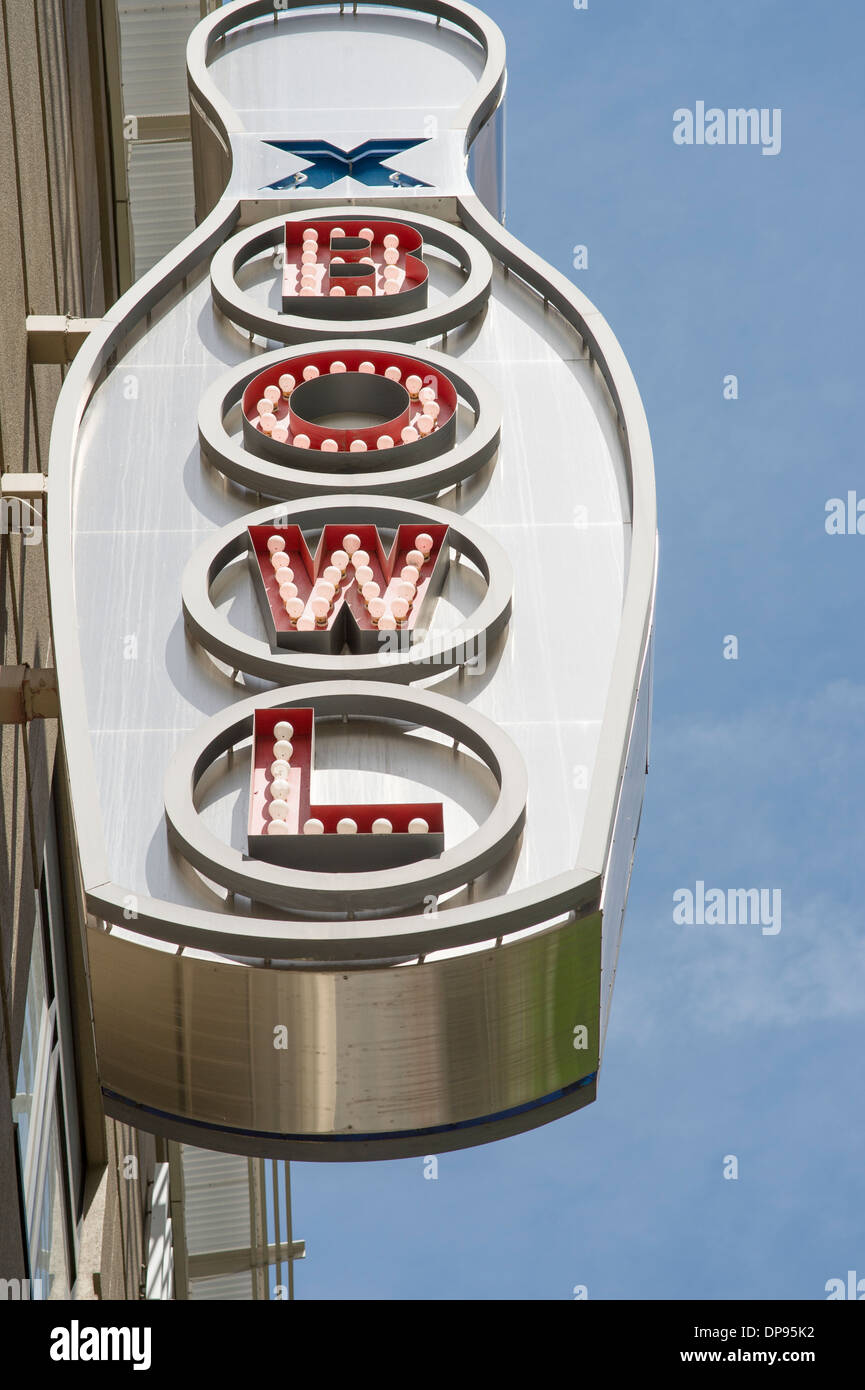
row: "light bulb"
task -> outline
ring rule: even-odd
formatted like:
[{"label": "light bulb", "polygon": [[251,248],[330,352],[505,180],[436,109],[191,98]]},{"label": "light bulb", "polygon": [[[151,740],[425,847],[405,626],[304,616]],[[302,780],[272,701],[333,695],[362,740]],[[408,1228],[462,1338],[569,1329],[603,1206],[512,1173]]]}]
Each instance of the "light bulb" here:
[{"label": "light bulb", "polygon": [[415,585],[407,581],[400,580],[396,587],[397,596],[401,599],[405,600],[410,606],[414,599],[416,591]]},{"label": "light bulb", "polygon": [[372,229],[368,227],[362,227],[357,235],[360,237],[368,239],[370,242],[374,241],[374,234]]},{"label": "light bulb", "polygon": [[405,620],[408,615],[409,609],[409,605],[405,598],[398,597],[393,599],[391,606],[391,610],[395,618],[400,622]]},{"label": "light bulb", "polygon": [[298,591],[297,586],[292,582],[288,582],[280,586],[279,590],[279,594],[284,606],[292,599],[297,597]]},{"label": "light bulb", "polygon": [[356,834],[358,829],[356,821],[350,817],[343,817],[337,823],[337,834]]},{"label": "light bulb", "polygon": [[338,588],[341,582],[342,574],[340,569],[334,564],[324,567],[322,574],[322,578],[334,586],[334,591]]},{"label": "light bulb", "polygon": [[401,430],[401,439],[404,444],[412,443],[417,441],[419,437],[418,431],[412,426],[408,425]]},{"label": "light bulb", "polygon": [[330,235],[331,241],[336,238],[344,238],[346,234],[342,227],[336,227],[331,229]]},{"label": "light bulb", "polygon": [[424,413],[431,417],[434,421],[437,420],[440,413],[441,408],[438,402],[434,401],[425,403]]},{"label": "light bulb", "polygon": [[422,378],[414,374],[407,377],[405,384],[411,398],[416,399],[423,386]]},{"label": "light bulb", "polygon": [[386,265],[394,265],[398,262],[399,256],[399,252],[395,249],[389,248],[384,251],[383,258]]},{"label": "light bulb", "polygon": [[278,551],[284,551],[286,547],[286,542],[284,537],[275,533],[269,537],[266,544],[267,548],[271,555]]},{"label": "light bulb", "polygon": [[404,581],[417,585],[420,577],[419,569],[412,564],[408,564],[401,569],[400,578]]},{"label": "light bulb", "polygon": [[351,559],[352,564],[356,570],[361,566],[367,566],[369,559],[369,555],[367,551],[357,547],[352,554]]},{"label": "light bulb", "polygon": [[343,537],[343,549],[351,558],[361,545],[360,537],[353,533],[349,533]]},{"label": "light bulb", "polygon": [[315,265],[317,262],[317,252],[313,250],[311,251],[303,251],[301,258],[301,265],[306,266]]},{"label": "light bulb", "polygon": [[266,397],[262,397],[257,403],[256,408],[256,413],[259,417],[263,415],[272,413],[271,408],[271,402]]},{"label": "light bulb", "polygon": [[349,554],[343,549],[336,549],[331,556],[331,564],[338,569],[343,574],[349,563]]},{"label": "light bulb", "polygon": [[297,620],[297,630],[303,632],[310,632],[315,630],[316,623],[314,618],[310,616],[304,615]]},{"label": "light bulb", "polygon": [[364,582],[361,590],[363,598],[368,605],[371,599],[379,598],[380,593],[380,585],[372,579]]},{"label": "light bulb", "polygon": [[286,801],[291,793],[291,786],[289,782],[283,778],[275,779],[270,786],[271,794],[274,799]]},{"label": "light bulb", "polygon": [[386,607],[384,601],[377,597],[375,597],[369,601],[369,609],[370,617],[375,621],[379,621],[386,612]]},{"label": "light bulb", "polygon": [[285,548],[273,550],[270,557],[272,566],[274,570],[288,566],[289,557]]},{"label": "light bulb", "polygon": [[281,443],[286,443],[288,440],[288,430],[282,426],[278,426],[272,430],[271,438],[275,441]]},{"label": "light bulb", "polygon": [[324,597],[331,605],[336,593],[336,587],[334,583],[323,577],[317,582],[316,589],[316,594]]},{"label": "light bulb", "polygon": [[345,262],[344,257],[340,256],[331,256],[331,265],[340,264],[344,264]]},{"label": "light bulb", "polygon": [[279,819],[270,821],[267,827],[267,835],[287,835],[292,833],[286,821],[282,819]]},{"label": "light bulb", "polygon": [[303,433],[301,433],[294,436],[292,443],[294,447],[302,449],[310,449],[310,440],[309,436]]},{"label": "light bulb", "polygon": [[303,230],[302,236],[304,240],[309,240],[318,243],[319,235],[317,230],[312,227],[308,227]]},{"label": "light bulb", "polygon": [[274,741],[273,750],[274,758],[278,760],[282,759],[290,763],[293,752],[293,744],[289,739],[279,738]]},{"label": "light bulb", "polygon": [[281,759],[277,759],[271,764],[270,769],[271,774],[274,780],[287,778],[291,770],[288,761]]},{"label": "light bulb", "polygon": [[366,584],[373,580],[374,576],[373,571],[368,565],[363,565],[356,568],[355,575],[356,581],[361,588]]},{"label": "light bulb", "polygon": [[415,418],[415,426],[420,436],[424,437],[429,435],[433,431],[435,422],[430,416],[423,414]]},{"label": "light bulb", "polygon": [[270,820],[280,820],[285,821],[289,813],[290,808],[287,802],[281,799],[277,799],[270,802],[267,809]]},{"label": "light bulb", "polygon": [[373,289],[368,285],[363,284],[357,287],[356,297],[369,297],[373,295]]},{"label": "light bulb", "polygon": [[321,451],[330,453],[337,452],[339,447],[337,441],[331,438],[327,438],[321,442],[320,447]]},{"label": "light bulb", "polygon": [[323,834],[325,830],[323,822],[319,819],[315,818],[310,818],[304,823],[303,830],[303,834]]},{"label": "light bulb", "polygon": [[312,613],[317,622],[325,621],[329,610],[329,604],[326,598],[317,596],[311,600],[309,606]]},{"label": "light bulb", "polygon": [[419,391],[419,399],[424,403],[436,400],[436,394],[432,387],[426,386]]},{"label": "light bulb", "polygon": [[308,273],[304,273],[301,277],[301,289],[309,289],[314,291],[317,287],[317,278],[314,274]]},{"label": "light bulb", "polygon": [[414,834],[422,834],[429,833],[429,826],[427,821],[421,817],[415,817],[410,820],[408,827],[408,832]]},{"label": "light bulb", "polygon": [[424,554],[418,549],[408,551],[406,558],[407,565],[413,567],[419,572],[424,563]]},{"label": "light bulb", "polygon": [[399,239],[394,233],[386,234],[383,240],[383,244],[386,249],[398,249],[399,245]]},{"label": "light bulb", "polygon": [[320,375],[319,368],[313,364],[309,364],[303,368],[302,374],[305,381],[313,380]]},{"label": "light bulb", "polygon": [[335,360],[330,364],[329,371],[332,374],[340,374],[346,372],[346,367],[345,363],[339,360]]},{"label": "light bulb", "polygon": [[317,240],[315,240],[310,237],[305,237],[302,243],[302,252],[306,253],[311,252],[317,254],[318,245]]},{"label": "light bulb", "polygon": [[398,267],[393,265],[386,265],[382,273],[385,284],[392,283],[397,284],[401,277],[402,273]]},{"label": "light bulb", "polygon": [[393,827],[391,821],[384,817],[379,817],[374,820],[372,826],[372,834],[385,834],[392,833]]},{"label": "light bulb", "polygon": [[384,376],[389,379],[398,383],[401,381],[402,374],[400,368],[392,364],[385,369]]},{"label": "light bulb", "polygon": [[356,439],[351,442],[350,447],[350,451],[355,453],[366,452],[368,447],[365,441],[360,439]]},{"label": "light bulb", "polygon": [[287,373],[279,376],[279,386],[282,393],[285,398],[289,397],[295,385],[295,379],[293,375]]},{"label": "light bulb", "polygon": [[296,624],[304,611],[304,605],[303,601],[296,597],[289,599],[285,604],[286,613]]},{"label": "light bulb", "polygon": [[316,292],[315,288],[310,285],[302,285],[300,292],[300,297],[307,297],[314,296]]},{"label": "light bulb", "polygon": [[385,612],[378,620],[378,626],[380,630],[386,630],[390,631],[395,630],[397,625],[396,620],[391,613]]},{"label": "light bulb", "polygon": [[343,286],[339,285],[333,285],[329,291],[330,297],[345,297],[346,292]]},{"label": "light bulb", "polygon": [[393,447],[394,441],[392,437],[388,435],[379,436],[376,442],[376,447],[379,449],[385,449]]},{"label": "light bulb", "polygon": [[383,291],[385,295],[391,295],[399,293],[399,286],[395,280],[388,280],[384,282]]},{"label": "light bulb", "polygon": [[415,536],[415,548],[425,556],[429,556],[434,544],[433,539],[428,533],[421,533]]},{"label": "light bulb", "polygon": [[269,401],[273,405],[279,402],[281,394],[279,386],[271,385],[266,387],[263,393],[263,397]]},{"label": "light bulb", "polygon": [[274,726],[273,734],[276,739],[291,740],[294,734],[294,727],[288,720],[280,720]]},{"label": "light bulb", "polygon": [[374,364],[368,360],[364,360],[359,364],[358,371],[367,374],[375,374],[376,369]]},{"label": "light bulb", "polygon": [[287,565],[283,565],[275,571],[275,578],[278,589],[284,584],[292,583],[293,578],[293,570]]},{"label": "light bulb", "polygon": [[268,412],[259,416],[259,425],[262,432],[267,435],[271,434],[273,429],[276,425],[276,418],[272,413]]}]

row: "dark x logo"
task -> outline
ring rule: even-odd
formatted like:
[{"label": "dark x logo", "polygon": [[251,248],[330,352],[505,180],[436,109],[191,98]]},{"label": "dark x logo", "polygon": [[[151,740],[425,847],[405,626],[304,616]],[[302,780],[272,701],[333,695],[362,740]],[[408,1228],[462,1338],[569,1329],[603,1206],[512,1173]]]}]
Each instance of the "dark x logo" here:
[{"label": "dark x logo", "polygon": [[305,184],[317,189],[326,187],[341,178],[348,176],[368,186],[429,187],[428,183],[403,173],[385,168],[382,162],[426,142],[422,139],[368,140],[349,150],[343,150],[324,140],[270,140],[265,143],[310,162],[311,167],[270,184],[265,187],[278,191]]}]

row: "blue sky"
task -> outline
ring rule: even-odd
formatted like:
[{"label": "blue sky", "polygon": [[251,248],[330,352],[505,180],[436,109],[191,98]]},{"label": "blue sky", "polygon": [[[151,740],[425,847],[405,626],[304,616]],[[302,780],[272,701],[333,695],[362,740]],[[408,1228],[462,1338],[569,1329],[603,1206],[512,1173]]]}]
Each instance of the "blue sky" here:
[{"label": "blue sky", "polygon": [[[772,0],[589,1],[588,11],[574,11],[569,0],[485,0],[509,43],[507,227],[587,292],[611,323],[629,358],[646,405],[655,451],[661,543],[652,760],[598,1102],[568,1119],[498,1144],[441,1157],[437,1181],[424,1181],[422,1160],[357,1166],[293,1164],[294,1234],[307,1239],[310,1257],[296,1269],[298,1298],[569,1299],[579,1283],[592,1299],[824,1299],[826,1280],[865,1270],[862,1073],[865,960],[861,904],[865,691],[861,606],[865,536],[827,536],[825,502],[865,488],[861,435],[863,144],[861,58],[865,21],[860,4]],[[674,109],[706,106],[782,108],[782,151],[773,158],[752,147],[677,147],[672,140]],[[673,924],[673,892],[703,879],[708,886],[781,888],[782,931]],[[739,400],[722,399],[726,373],[738,375]],[[723,1180],[724,1155],[738,1156],[739,1180]],[[739,637],[739,660],[722,659],[725,635]],[[588,269],[572,269],[572,247],[588,246]]]}]

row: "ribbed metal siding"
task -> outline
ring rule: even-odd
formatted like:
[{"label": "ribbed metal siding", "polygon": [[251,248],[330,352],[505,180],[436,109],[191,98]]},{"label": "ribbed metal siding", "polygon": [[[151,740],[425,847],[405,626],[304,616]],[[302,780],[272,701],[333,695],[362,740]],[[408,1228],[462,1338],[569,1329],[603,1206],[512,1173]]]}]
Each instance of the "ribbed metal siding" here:
[{"label": "ribbed metal siding", "polygon": [[[188,109],[185,55],[187,37],[200,18],[199,0],[119,0],[118,11],[120,30],[123,109],[125,117],[185,113]],[[143,143],[129,141],[127,159],[135,277],[141,277],[194,228],[194,199],[191,142]]]},{"label": "ribbed metal siding", "polygon": [[249,1168],[247,1158],[184,1146],[182,1150],[187,1248],[189,1255],[210,1253],[221,1250],[249,1248],[250,1238]]}]

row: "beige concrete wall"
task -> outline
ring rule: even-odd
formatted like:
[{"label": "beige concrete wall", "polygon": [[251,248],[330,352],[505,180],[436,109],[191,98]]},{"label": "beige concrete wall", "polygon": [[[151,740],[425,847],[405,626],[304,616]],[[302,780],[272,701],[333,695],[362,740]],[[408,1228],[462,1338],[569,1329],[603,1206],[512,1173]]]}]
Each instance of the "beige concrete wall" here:
[{"label": "beige concrete wall", "polygon": [[[49,433],[64,368],[29,364],[25,323],[27,314],[100,316],[117,294],[114,204],[103,49],[101,0],[0,0],[0,371],[0,468],[4,473],[47,472]],[[10,1106],[18,1065],[34,919],[34,892],[39,880],[57,749],[57,722],[36,720],[28,725],[0,725],[0,1277],[24,1277]],[[79,1098],[88,1168],[79,1281],[82,1296],[137,1297],[143,1257],[143,1218],[155,1141],[104,1119],[94,1063],[83,949],[83,913],[79,899],[73,846],[67,841],[61,796],[60,833],[67,901],[68,952],[74,1005]],[[4,520],[0,546],[0,660],[5,665],[51,666],[52,656],[44,547],[10,531]]]}]

